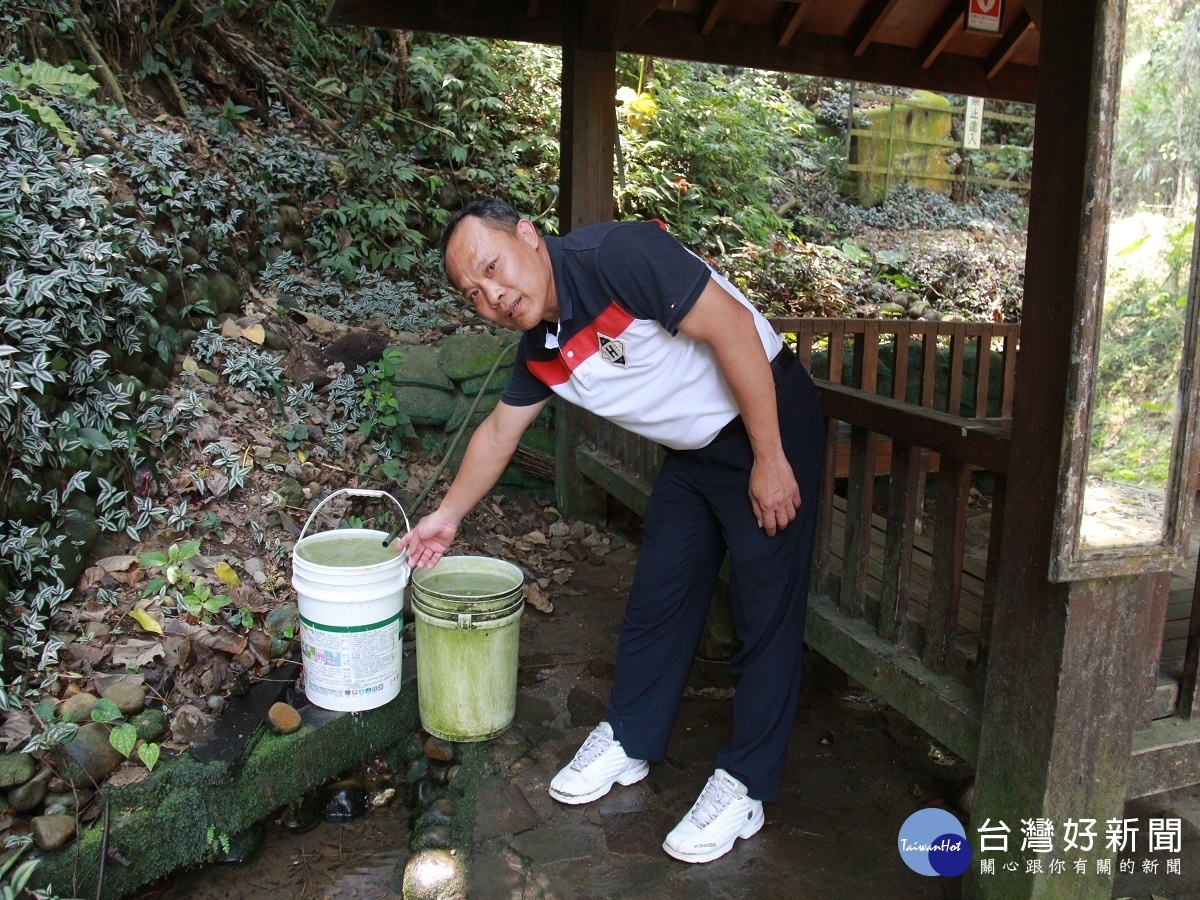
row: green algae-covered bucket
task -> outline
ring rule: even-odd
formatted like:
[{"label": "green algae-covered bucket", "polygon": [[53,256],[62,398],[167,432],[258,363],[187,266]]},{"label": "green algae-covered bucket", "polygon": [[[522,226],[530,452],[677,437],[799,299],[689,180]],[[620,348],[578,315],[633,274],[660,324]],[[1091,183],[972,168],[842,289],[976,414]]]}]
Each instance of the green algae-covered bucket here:
[{"label": "green algae-covered bucket", "polygon": [[329,710],[360,712],[381,706],[397,696],[401,685],[401,615],[404,589],[411,573],[406,556],[384,545],[388,533],[374,529],[346,528],[305,535],[320,507],[338,494],[388,500],[397,506],[407,525],[407,515],[394,497],[380,490],[344,489],[331,494],[314,509],[292,551],[293,582],[299,607],[305,694],[311,703]]},{"label": "green algae-covered bucket", "polygon": [[415,624],[419,715],[426,731],[440,738],[458,742],[483,741],[504,732],[515,716],[520,617],[523,611],[523,572],[513,564],[487,557],[443,557],[433,569],[413,571],[410,595]]}]

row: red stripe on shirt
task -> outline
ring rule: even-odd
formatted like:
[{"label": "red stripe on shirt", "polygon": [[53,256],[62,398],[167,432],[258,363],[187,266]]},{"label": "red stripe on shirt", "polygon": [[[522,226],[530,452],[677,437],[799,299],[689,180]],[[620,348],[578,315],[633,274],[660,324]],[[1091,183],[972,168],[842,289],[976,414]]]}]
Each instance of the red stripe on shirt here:
[{"label": "red stripe on shirt", "polygon": [[634,317],[614,302],[609,305],[588,327],[571,338],[563,348],[560,355],[572,371],[593,355],[599,351],[598,333],[611,338],[619,337],[634,321]]},{"label": "red stripe on shirt", "polygon": [[539,381],[552,388],[567,382],[570,378],[571,370],[567,367],[566,362],[561,356],[557,355],[551,359],[544,361],[527,360],[527,366],[529,370]]},{"label": "red stripe on shirt", "polygon": [[599,351],[599,333],[611,338],[619,337],[634,322],[634,317],[615,303],[611,304],[586,328],[570,339],[552,359],[543,361],[527,361],[528,370],[539,380],[550,387],[565,383],[576,368]]}]

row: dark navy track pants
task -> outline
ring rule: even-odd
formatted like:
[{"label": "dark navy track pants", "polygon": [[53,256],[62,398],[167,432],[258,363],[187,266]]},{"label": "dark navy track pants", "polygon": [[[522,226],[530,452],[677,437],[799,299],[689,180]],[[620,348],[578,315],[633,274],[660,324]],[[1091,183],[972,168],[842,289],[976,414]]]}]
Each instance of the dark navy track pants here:
[{"label": "dark navy track pants", "polygon": [[738,683],[733,702],[733,737],[714,762],[745,784],[752,799],[776,800],[799,695],[805,617],[825,435],[819,395],[804,367],[797,363],[776,379],[781,435],[803,499],[794,522],[771,538],[757,525],[747,490],[753,457],[745,429],[729,429],[702,450],[668,451],[645,512],[643,545],[621,628],[608,719],[625,752],[634,759],[663,759],[726,550],[731,562],[731,599],[736,630],[743,646],[730,663]]}]

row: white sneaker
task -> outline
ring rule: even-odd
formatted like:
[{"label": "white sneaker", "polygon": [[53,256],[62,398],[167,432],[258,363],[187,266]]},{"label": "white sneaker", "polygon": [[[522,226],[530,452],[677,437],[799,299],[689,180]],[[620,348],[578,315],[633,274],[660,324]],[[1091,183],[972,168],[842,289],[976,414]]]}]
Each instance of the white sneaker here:
[{"label": "white sneaker", "polygon": [[668,835],[662,847],[670,856],[686,862],[701,863],[712,861],[728,852],[738,838],[748,838],[760,831],[765,819],[762,802],[747,797],[747,787],[719,767],[710,778],[700,796],[690,811]]},{"label": "white sneaker", "polygon": [[630,785],[643,779],[648,773],[648,761],[630,759],[615,739],[610,724],[602,721],[589,735],[571,762],[556,775],[550,784],[549,793],[554,799],[567,804],[582,804],[606,795],[614,784]]}]

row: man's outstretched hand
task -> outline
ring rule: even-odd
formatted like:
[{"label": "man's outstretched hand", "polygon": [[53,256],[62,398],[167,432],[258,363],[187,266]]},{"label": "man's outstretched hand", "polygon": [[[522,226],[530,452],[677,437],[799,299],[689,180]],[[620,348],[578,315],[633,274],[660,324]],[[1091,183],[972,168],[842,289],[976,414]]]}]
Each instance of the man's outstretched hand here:
[{"label": "man's outstretched hand", "polygon": [[407,550],[409,563],[412,567],[428,569],[433,568],[453,543],[457,530],[457,523],[441,517],[435,512],[420,520],[414,528],[395,542],[394,547],[398,552]]}]

